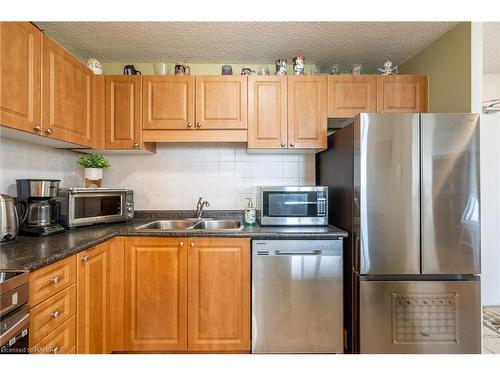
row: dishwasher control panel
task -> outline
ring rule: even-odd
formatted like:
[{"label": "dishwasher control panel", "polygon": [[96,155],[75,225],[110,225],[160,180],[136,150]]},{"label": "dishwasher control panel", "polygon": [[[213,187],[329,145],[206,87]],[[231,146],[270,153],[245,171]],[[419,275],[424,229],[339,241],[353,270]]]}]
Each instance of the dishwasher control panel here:
[{"label": "dishwasher control panel", "polygon": [[292,240],[252,240],[252,249],[253,255],[291,255],[295,254],[300,255],[319,255],[323,254],[338,255],[342,255],[342,239],[322,240],[313,240],[296,239]]}]

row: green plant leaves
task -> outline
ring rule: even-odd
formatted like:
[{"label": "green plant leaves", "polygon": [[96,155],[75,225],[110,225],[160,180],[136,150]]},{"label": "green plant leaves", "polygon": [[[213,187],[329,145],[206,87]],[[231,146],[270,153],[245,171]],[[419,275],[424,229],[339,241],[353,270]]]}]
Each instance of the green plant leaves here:
[{"label": "green plant leaves", "polygon": [[94,154],[90,154],[82,155],[77,159],[77,164],[78,164],[85,168],[109,168],[110,164],[108,160],[100,154],[92,153]]}]

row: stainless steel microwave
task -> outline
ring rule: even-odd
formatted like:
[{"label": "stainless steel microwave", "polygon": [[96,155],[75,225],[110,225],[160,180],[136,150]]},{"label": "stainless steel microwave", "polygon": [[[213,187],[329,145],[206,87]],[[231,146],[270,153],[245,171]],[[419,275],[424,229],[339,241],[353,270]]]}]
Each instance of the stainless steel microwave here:
[{"label": "stainless steel microwave", "polygon": [[122,222],[133,218],[134,214],[133,190],[110,188],[60,188],[58,195],[57,200],[61,202],[61,223],[66,227],[71,228],[102,223],[107,223]]},{"label": "stainless steel microwave", "polygon": [[262,226],[279,226],[328,225],[328,188],[324,186],[262,186],[257,188],[257,198],[258,220]]}]

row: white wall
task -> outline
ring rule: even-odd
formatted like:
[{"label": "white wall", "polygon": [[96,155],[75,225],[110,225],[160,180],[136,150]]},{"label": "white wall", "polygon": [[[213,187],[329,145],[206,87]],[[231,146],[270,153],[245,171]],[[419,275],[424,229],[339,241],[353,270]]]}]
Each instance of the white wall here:
[{"label": "white wall", "polygon": [[[500,305],[500,165],[500,113],[481,115],[481,237],[482,259],[482,297],[483,305]],[[500,98],[500,74],[495,75],[483,75],[483,100]]]},{"label": "white wall", "polygon": [[0,150],[1,154],[0,165],[0,193],[16,196],[16,184],[14,180],[24,178],[43,178],[60,179],[62,186],[82,186],[83,182],[83,175],[82,170],[75,165],[77,154],[71,151],[54,149],[49,147],[30,144],[0,137]]},{"label": "white wall", "polygon": [[122,186],[134,189],[136,209],[195,209],[198,197],[202,196],[210,202],[210,209],[243,209],[246,205],[245,197],[254,197],[254,188],[259,185],[294,185],[315,184],[315,155],[250,154],[246,153],[246,144],[157,144],[157,154],[149,155],[108,155],[112,167],[104,173],[104,183],[109,186]]},{"label": "white wall", "polygon": [[[140,155],[136,154],[123,155],[115,154],[107,156],[112,166],[104,172],[103,185],[110,187],[126,187],[134,190],[136,209],[154,210],[169,209],[195,209],[197,197],[202,196],[210,202],[210,209],[243,209],[246,205],[245,197],[254,197],[255,185],[302,185],[315,183],[315,160],[313,155],[247,154],[245,144],[157,144],[157,154]],[[61,150],[0,138],[1,161],[0,168],[0,193],[16,196],[15,182],[16,178],[60,178],[62,187],[83,186],[83,171],[75,162],[79,154],[71,151]]]}]

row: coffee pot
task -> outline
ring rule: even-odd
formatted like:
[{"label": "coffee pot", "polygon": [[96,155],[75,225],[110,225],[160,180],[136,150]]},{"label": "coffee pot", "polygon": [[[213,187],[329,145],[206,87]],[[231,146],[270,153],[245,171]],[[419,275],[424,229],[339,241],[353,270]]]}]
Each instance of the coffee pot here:
[{"label": "coffee pot", "polygon": [[19,232],[20,226],[26,219],[28,211],[27,210],[27,205],[26,201],[18,201],[17,204],[22,205],[24,208],[22,217],[19,219],[16,203],[13,198],[7,195],[0,194],[0,242],[2,243],[14,240],[17,236]]}]

